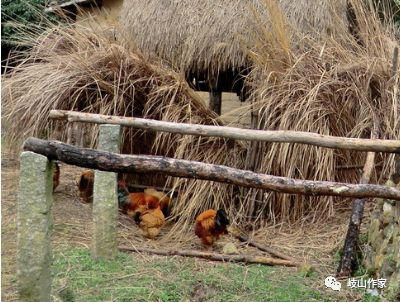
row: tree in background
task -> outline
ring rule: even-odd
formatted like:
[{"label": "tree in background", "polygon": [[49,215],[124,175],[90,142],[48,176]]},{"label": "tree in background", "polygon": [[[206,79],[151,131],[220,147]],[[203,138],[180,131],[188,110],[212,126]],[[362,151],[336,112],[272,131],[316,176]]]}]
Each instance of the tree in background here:
[{"label": "tree in background", "polygon": [[400,26],[400,0],[373,0],[373,5],[377,8],[381,18],[383,19],[384,14],[385,15],[389,15],[389,17],[393,20],[396,25]]},{"label": "tree in background", "polygon": [[[50,0],[1,0],[1,48],[2,74],[4,70],[3,66],[8,57],[10,52],[14,49],[16,49],[21,46],[19,43],[20,41],[21,33],[26,31],[29,28],[35,31],[47,26],[51,20],[55,21],[56,17],[52,14],[46,14],[45,16],[44,9],[45,6]],[[21,27],[25,27],[23,32],[21,31]]]},{"label": "tree in background", "polygon": [[15,25],[16,23],[20,25],[28,25],[32,23],[39,25],[42,23],[44,16],[44,7],[47,1],[45,0],[2,0],[1,3],[1,37],[2,35],[1,44],[3,46],[13,46],[16,44],[18,33],[18,29]]}]

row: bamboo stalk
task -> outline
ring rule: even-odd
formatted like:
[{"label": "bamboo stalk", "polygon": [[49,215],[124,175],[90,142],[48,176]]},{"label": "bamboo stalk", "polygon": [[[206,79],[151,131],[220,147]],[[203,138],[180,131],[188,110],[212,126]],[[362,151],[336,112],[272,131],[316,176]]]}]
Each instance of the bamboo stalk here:
[{"label": "bamboo stalk", "polygon": [[379,197],[400,200],[400,188],[378,185],[340,183],[336,182],[300,180],[286,177],[280,177],[247,171],[224,166],[158,156],[144,155],[126,155],[85,148],[76,147],[57,141],[47,141],[31,137],[24,142],[24,150],[31,151],[47,156],[51,160],[60,160],[68,164],[105,171],[132,173],[158,173],[178,177],[207,180],[249,187],[276,191],[284,193],[290,193],[306,195],[328,195],[346,197]]},{"label": "bamboo stalk", "polygon": [[188,250],[161,250],[148,248],[134,247],[136,248],[122,247],[118,247],[119,252],[120,251],[134,252],[141,253],[141,252],[167,256],[174,256],[193,257],[206,259],[215,261],[234,262],[241,262],[259,264],[274,266],[274,265],[291,266],[298,266],[298,264],[291,261],[272,258],[262,256],[242,255],[219,254],[217,253],[204,252]]},{"label": "bamboo stalk", "polygon": [[117,124],[130,127],[175,133],[186,134],[200,136],[215,136],[240,140],[291,143],[300,143],[330,148],[364,151],[385,152],[400,153],[400,140],[390,140],[364,139],[337,137],[317,134],[315,133],[292,131],[269,131],[246,129],[231,127],[215,126],[168,122],[137,118],[111,116],[96,114],[82,113],[73,111],[57,110],[50,110],[50,119],[66,119],[70,122],[81,122],[103,124]]}]

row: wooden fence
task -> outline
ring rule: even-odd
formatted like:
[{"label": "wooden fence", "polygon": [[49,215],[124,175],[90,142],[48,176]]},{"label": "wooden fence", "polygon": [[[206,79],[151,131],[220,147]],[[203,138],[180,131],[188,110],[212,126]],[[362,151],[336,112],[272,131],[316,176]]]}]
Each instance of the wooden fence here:
[{"label": "wooden fence", "polygon": [[[52,222],[51,211],[52,200],[50,187],[52,186],[51,161],[57,159],[72,165],[96,169],[93,212],[93,235],[91,256],[95,259],[114,259],[116,251],[118,201],[117,203],[117,184],[115,172],[157,172],[179,177],[195,178],[229,183],[243,186],[273,190],[285,193],[316,195],[331,195],[361,198],[370,197],[380,197],[400,200],[400,188],[365,184],[352,184],[318,181],[305,181],[268,175],[221,166],[162,157],[143,155],[118,155],[120,138],[120,125],[125,126],[201,136],[216,136],[235,139],[309,144],[323,147],[375,152],[387,152],[400,153],[400,140],[390,140],[341,138],[301,132],[285,131],[269,131],[251,130],[228,127],[180,124],[135,118],[126,118],[83,113],[52,110],[50,116],[54,119],[66,119],[70,122],[77,122],[107,124],[100,127],[99,150],[76,147],[56,141],[49,142],[30,137],[24,144],[24,151],[21,155],[21,167],[20,190],[18,201],[21,210],[25,205],[28,186],[37,189],[39,196],[36,207],[37,211],[19,212],[18,224],[40,217],[43,226],[39,231],[40,243],[21,227],[18,231],[18,249],[19,287],[20,301],[50,301],[51,281],[43,282],[43,280],[51,280],[48,255],[51,251],[49,237]],[[34,243],[46,247],[43,252],[36,255],[26,247]],[[30,268],[28,277],[26,267]],[[106,246],[98,242],[107,242]],[[37,176],[30,178],[30,174]]]}]

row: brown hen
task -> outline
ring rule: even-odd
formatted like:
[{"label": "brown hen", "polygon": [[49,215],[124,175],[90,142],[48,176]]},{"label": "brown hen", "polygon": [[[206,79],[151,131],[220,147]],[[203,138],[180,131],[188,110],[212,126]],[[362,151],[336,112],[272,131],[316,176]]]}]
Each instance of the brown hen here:
[{"label": "brown hen", "polygon": [[165,223],[165,218],[159,206],[155,209],[150,209],[142,213],[136,213],[135,220],[144,237],[148,238],[153,240],[159,233]]}]

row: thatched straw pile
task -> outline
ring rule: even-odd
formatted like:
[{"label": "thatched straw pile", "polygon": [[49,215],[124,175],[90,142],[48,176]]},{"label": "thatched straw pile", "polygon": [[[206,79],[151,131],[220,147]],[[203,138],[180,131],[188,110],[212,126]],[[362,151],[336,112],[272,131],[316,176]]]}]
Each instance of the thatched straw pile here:
[{"label": "thatched straw pile", "polygon": [[[220,70],[234,69],[242,69],[250,66],[251,62],[242,44],[243,37],[251,37],[255,23],[254,12],[258,14],[258,20],[262,26],[268,27],[271,19],[270,10],[272,5],[272,14],[276,14],[276,8],[270,3],[274,1],[252,0],[245,1],[241,0],[191,1],[189,0],[179,1],[152,0],[148,1],[132,0],[125,0],[120,17],[120,21],[125,30],[119,37],[130,41],[146,54],[156,54],[181,71],[196,73],[208,73],[215,76]],[[279,0],[279,6],[289,20],[292,20],[296,27],[306,34],[312,31],[334,33],[333,20],[346,19],[344,0],[337,1],[311,0],[293,1]]]},{"label": "thatched straw pile", "polygon": [[[152,52],[170,54],[164,58],[181,68],[223,69],[252,62],[254,71],[248,80],[257,88],[254,94],[256,112],[259,117],[258,129],[286,129],[349,137],[370,138],[374,122],[378,120],[379,138],[400,139],[399,108],[399,72],[392,73],[393,48],[398,45],[393,27],[381,24],[374,13],[356,2],[352,4],[359,26],[357,38],[349,34],[340,14],[333,14],[333,25],[321,33],[305,30],[287,21],[297,14],[285,16],[273,4],[267,8],[274,21],[266,27],[262,12],[253,2],[253,9],[241,5],[239,1],[225,1],[210,3],[165,2],[176,15],[151,14],[149,10],[156,11],[155,1],[148,2],[126,1],[123,10],[130,32],[135,26],[134,22],[164,22],[162,26],[155,28],[153,46],[145,56],[134,47],[134,40],[115,40],[100,32],[89,32],[75,28],[55,27],[43,35],[35,35],[30,41],[32,48],[3,81],[2,89],[3,111],[3,127],[8,135],[15,139],[33,135],[37,136],[46,135],[48,128],[64,130],[60,124],[50,125],[47,118],[50,109],[63,109],[106,114],[145,117],[169,121],[221,125],[217,118],[198,98],[185,81],[183,74],[175,72],[158,61],[149,61]],[[238,192],[231,186],[201,181],[167,179],[162,181],[169,186],[176,186],[183,194],[173,213],[180,219],[170,233],[174,235],[191,228],[196,214],[209,207],[227,209],[234,223],[248,222],[248,215],[260,219],[298,220],[304,217],[321,218],[333,213],[336,198],[297,196],[244,190],[246,198],[257,201],[252,208],[245,202],[237,202]],[[364,165],[365,153],[341,151],[300,145],[276,144],[261,144],[257,153],[255,171],[264,173],[304,179],[359,182],[359,169],[343,169],[339,166]],[[226,140],[125,130],[124,153],[148,153],[208,162],[243,168],[245,152],[241,144]],[[381,170],[376,170],[372,182],[383,181],[393,166],[393,156],[378,154],[377,163],[382,163]],[[199,31],[184,25],[185,17],[175,20],[170,16],[181,15],[190,10],[189,16],[196,19]],[[251,20],[237,18],[236,11],[245,12]],[[208,25],[211,19],[214,23],[214,37]],[[141,28],[146,37],[152,32]],[[131,12],[136,20],[129,21]],[[175,28],[167,34],[167,28]]]},{"label": "thatched straw pile", "polygon": [[[223,124],[218,118],[189,86],[182,75],[175,72],[159,63],[146,61],[140,53],[117,42],[105,32],[96,32],[70,27],[55,27],[43,34],[31,36],[31,49],[24,53],[17,66],[9,72],[2,82],[2,130],[19,150],[23,140],[29,136],[44,137],[52,137],[54,130],[61,131],[64,138],[66,133],[66,123],[48,121],[48,116],[51,109],[73,110],[78,111],[122,116],[141,117],[167,121],[219,125]],[[201,138],[189,136],[147,132],[125,128],[122,151],[125,153],[162,155],[239,167],[243,166],[243,153],[245,149],[241,144],[228,140],[213,138]],[[184,193],[181,201],[192,207],[191,220],[194,214],[211,206],[218,207],[225,201],[227,208],[231,202],[232,186],[228,186],[183,180],[176,184],[172,178],[161,177],[156,179],[150,175],[146,178],[142,175],[132,178],[145,185],[168,186],[176,185]],[[97,127],[91,126],[89,132],[92,139],[92,147],[96,145]]]},{"label": "thatched straw pile", "polygon": [[[274,33],[267,32],[260,26],[248,44],[254,56],[253,84],[258,85],[255,95],[258,102],[259,128],[273,130],[296,130],[345,137],[370,138],[376,120],[380,139],[400,139],[400,108],[399,71],[392,72],[394,48],[400,46],[393,26],[389,23],[381,23],[372,7],[365,7],[359,0],[352,3],[358,26],[356,37],[339,28],[336,31],[345,33],[334,39],[327,36],[304,35],[291,27],[292,34],[301,38],[297,44],[292,44],[280,33],[285,29],[277,26]],[[260,148],[256,169],[262,172],[296,178],[358,183],[361,175],[360,171],[365,163],[366,153],[321,148],[297,144],[262,144]],[[340,202],[339,198],[293,196],[278,194],[270,194],[265,198],[263,206],[276,216],[295,220],[309,214],[318,216],[324,213],[333,214],[334,202]],[[377,154],[376,163],[380,165],[374,172],[372,183],[384,182],[393,168],[394,155],[384,154]],[[343,167],[355,165],[360,167],[347,170]]]}]

